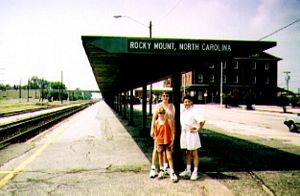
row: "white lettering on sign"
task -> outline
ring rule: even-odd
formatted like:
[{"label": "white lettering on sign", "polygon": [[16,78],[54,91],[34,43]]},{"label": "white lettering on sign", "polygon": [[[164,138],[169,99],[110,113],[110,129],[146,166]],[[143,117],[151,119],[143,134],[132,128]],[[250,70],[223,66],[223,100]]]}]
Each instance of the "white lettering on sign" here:
[{"label": "white lettering on sign", "polygon": [[209,44],[203,43],[202,46],[202,50],[207,51],[231,51],[231,47],[230,44]]},{"label": "white lettering on sign", "polygon": [[151,42],[135,41],[130,41],[130,49],[144,49],[146,50],[151,48]]},{"label": "white lettering on sign", "polygon": [[178,42],[158,41],[129,41],[129,49],[145,51],[161,50],[162,51],[183,51],[190,52],[197,51],[202,52],[200,51],[211,52],[231,52],[232,50],[231,46],[230,44],[222,43],[196,42]]},{"label": "white lettering on sign", "polygon": [[179,43],[179,50],[200,50],[200,45],[197,43]]},{"label": "white lettering on sign", "polygon": [[175,50],[175,43],[173,42],[154,42],[154,49],[157,50]]}]

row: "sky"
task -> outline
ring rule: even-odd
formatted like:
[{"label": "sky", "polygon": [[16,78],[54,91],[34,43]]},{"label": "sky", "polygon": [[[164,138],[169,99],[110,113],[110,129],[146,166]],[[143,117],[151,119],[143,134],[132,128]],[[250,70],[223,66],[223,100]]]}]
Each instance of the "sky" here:
[{"label": "sky", "polygon": [[[300,88],[300,21],[294,23],[293,22],[300,19],[300,0],[170,0],[47,0],[43,1],[37,0],[0,0],[0,84],[26,84],[29,77],[36,76],[51,81],[61,81],[61,77],[68,89],[98,90],[97,84],[80,39],[82,35],[105,36],[120,36],[149,37],[149,22],[152,21],[152,37],[157,38],[181,38],[235,40],[257,40],[279,29],[283,29],[263,40],[277,42],[277,46],[266,51],[270,54],[283,59],[278,62],[278,86],[287,88],[286,71],[290,72],[289,89],[297,93]],[[115,19],[114,15],[121,15],[125,17]],[[287,28],[282,28],[292,23]]]}]

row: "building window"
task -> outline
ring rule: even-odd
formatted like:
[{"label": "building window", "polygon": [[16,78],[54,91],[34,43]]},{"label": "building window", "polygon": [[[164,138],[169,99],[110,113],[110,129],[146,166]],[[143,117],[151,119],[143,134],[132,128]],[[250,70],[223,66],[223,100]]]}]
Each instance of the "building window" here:
[{"label": "building window", "polygon": [[256,70],[256,62],[252,62],[252,70]]},{"label": "building window", "polygon": [[267,76],[265,80],[265,84],[269,84],[270,80],[269,82],[269,76]]},{"label": "building window", "polygon": [[227,76],[225,75],[223,75],[223,83],[225,84],[227,81]]},{"label": "building window", "polygon": [[203,100],[203,95],[202,91],[198,91],[198,100]]},{"label": "building window", "polygon": [[191,73],[186,73],[186,84],[188,85],[192,83],[191,78]]},{"label": "building window", "polygon": [[234,81],[235,84],[239,83],[239,79],[238,75],[236,75]]},{"label": "building window", "polygon": [[209,65],[209,69],[214,69],[214,63],[210,63]]},{"label": "building window", "polygon": [[265,70],[269,70],[269,63],[266,63],[265,66]]},{"label": "building window", "polygon": [[252,84],[256,84],[256,76],[253,76],[252,79]]},{"label": "building window", "polygon": [[238,69],[239,67],[238,61],[234,61],[234,69]]},{"label": "building window", "polygon": [[223,70],[227,69],[226,68],[226,63],[227,65],[226,61],[224,61],[223,66]]},{"label": "building window", "polygon": [[214,83],[214,76],[215,75],[211,74],[210,73],[209,78],[210,83]]},{"label": "building window", "polygon": [[203,83],[203,74],[200,74],[199,72],[197,79],[198,79],[198,83]]}]

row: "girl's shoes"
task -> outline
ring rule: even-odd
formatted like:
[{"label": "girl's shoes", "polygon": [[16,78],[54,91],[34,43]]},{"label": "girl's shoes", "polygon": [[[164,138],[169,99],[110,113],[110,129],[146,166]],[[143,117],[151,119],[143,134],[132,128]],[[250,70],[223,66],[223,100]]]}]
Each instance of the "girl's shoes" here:
[{"label": "girl's shoes", "polygon": [[174,172],[170,174],[170,179],[171,177],[172,182],[177,182],[178,181],[178,177],[177,176]]}]

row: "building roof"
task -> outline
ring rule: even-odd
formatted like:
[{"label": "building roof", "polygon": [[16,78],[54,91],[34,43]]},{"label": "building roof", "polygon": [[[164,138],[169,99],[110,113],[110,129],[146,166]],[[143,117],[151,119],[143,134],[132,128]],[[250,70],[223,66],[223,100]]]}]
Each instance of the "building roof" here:
[{"label": "building roof", "polygon": [[118,93],[123,92],[149,84],[161,80],[170,76],[175,73],[191,70],[194,66],[199,66],[199,61],[213,59],[224,59],[232,58],[236,56],[247,56],[259,53],[276,46],[276,42],[262,41],[216,40],[192,39],[136,38],[138,37],[119,37],[97,36],[82,36],[82,42],[100,90],[104,98],[110,98]]}]

